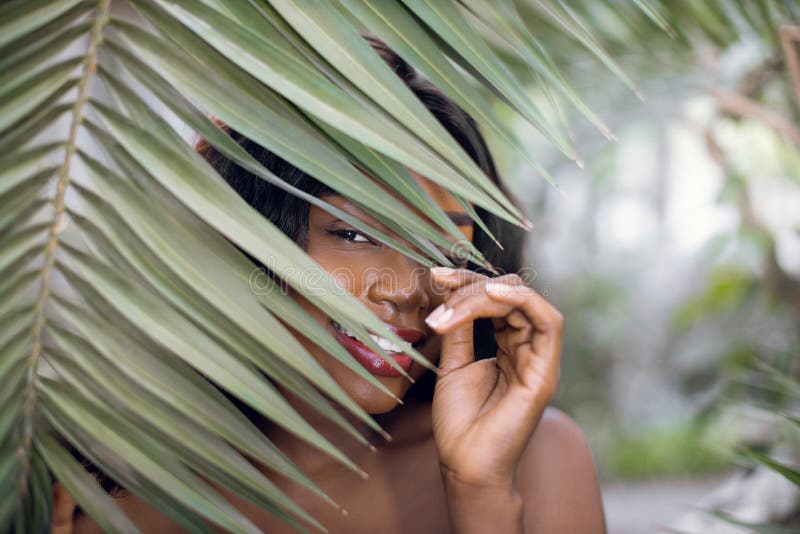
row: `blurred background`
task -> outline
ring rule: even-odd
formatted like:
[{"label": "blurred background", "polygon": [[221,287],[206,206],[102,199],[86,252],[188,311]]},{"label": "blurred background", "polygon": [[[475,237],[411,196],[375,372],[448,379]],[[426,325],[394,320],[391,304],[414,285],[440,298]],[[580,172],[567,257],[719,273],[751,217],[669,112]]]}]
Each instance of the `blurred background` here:
[{"label": "blurred background", "polygon": [[[533,10],[527,20],[579,94],[617,138],[609,140],[594,125],[530,81],[529,90],[554,119],[568,125],[585,167],[568,160],[523,123],[516,126],[531,152],[553,176],[556,188],[510,154],[497,154],[503,175],[535,224],[527,245],[528,263],[537,271],[533,286],[551,300],[567,318],[562,373],[556,405],[576,419],[590,440],[602,481],[609,528],[612,534],[651,532],[800,532],[800,476],[786,467],[800,466],[800,403],[800,25],[800,6],[794,2],[654,2],[652,7],[670,26],[665,32],[643,14],[614,2],[585,2],[574,8],[575,21],[590,20],[596,40],[589,46],[563,41]],[[498,49],[511,64],[519,50],[496,34]],[[603,52],[630,78],[633,89],[604,65]]]}]

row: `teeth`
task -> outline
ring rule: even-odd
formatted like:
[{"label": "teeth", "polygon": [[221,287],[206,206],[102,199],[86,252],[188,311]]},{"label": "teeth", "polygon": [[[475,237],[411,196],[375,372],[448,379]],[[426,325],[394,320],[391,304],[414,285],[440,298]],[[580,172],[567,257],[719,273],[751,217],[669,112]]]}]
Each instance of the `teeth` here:
[{"label": "teeth", "polygon": [[338,330],[346,335],[350,337],[356,338],[356,337],[355,333],[344,327],[335,322],[332,322],[332,325]]},{"label": "teeth", "polygon": [[[383,350],[394,352],[404,352],[405,349],[380,336],[371,333],[370,336]],[[348,336],[356,339],[355,333],[333,321],[332,323],[333,327]]]},{"label": "teeth", "polygon": [[376,335],[370,333],[370,337],[383,349],[387,351],[399,352],[403,352],[403,348],[399,347],[390,341],[386,339]]}]

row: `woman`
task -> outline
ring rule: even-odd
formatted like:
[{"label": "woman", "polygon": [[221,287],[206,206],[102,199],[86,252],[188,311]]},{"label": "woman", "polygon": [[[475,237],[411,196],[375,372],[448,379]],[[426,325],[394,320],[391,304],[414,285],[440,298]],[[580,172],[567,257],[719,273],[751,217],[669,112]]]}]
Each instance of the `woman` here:
[{"label": "woman", "polygon": [[[288,392],[283,392],[301,414],[370,476],[367,481],[292,435],[241,407],[286,454],[347,512],[341,514],[299,486],[264,468],[264,473],[332,532],[505,533],[605,533],[601,501],[591,456],[582,432],[565,414],[546,407],[558,381],[562,325],[562,315],[515,274],[491,278],[463,262],[458,269],[426,269],[397,251],[373,241],[339,219],[252,176],[201,141],[198,149],[240,195],[292,238],[366,306],[442,370],[438,377],[399,351],[392,356],[417,383],[413,385],[296,292],[293,297],[396,396],[405,400],[401,406],[295,331],[299,339],[344,390],[394,437],[388,444],[343,409],[342,414],[376,446],[368,450]],[[472,119],[434,87],[417,76],[413,69],[380,41],[368,36],[370,43],[495,183],[500,184],[487,148]],[[412,171],[417,182],[454,221],[463,235],[447,237],[472,241],[495,266],[512,273],[519,270],[520,233],[486,212],[477,210],[507,249],[502,255],[480,229],[476,229],[461,205],[443,188]],[[385,232],[391,232],[346,199],[232,130],[227,132],[277,176]],[[178,532],[179,528],[135,496],[123,496],[117,503],[144,532]],[[61,486],[57,485],[53,532],[95,532],[96,527],[87,516],[74,516],[75,503]],[[290,527],[244,500],[222,492],[266,533],[291,532]]]}]

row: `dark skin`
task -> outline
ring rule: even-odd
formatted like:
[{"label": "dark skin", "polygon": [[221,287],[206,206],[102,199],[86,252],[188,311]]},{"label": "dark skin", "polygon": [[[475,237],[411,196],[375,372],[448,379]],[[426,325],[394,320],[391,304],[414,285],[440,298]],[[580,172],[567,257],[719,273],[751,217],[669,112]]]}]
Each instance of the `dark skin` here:
[{"label": "dark skin", "polygon": [[[309,213],[308,253],[385,323],[423,330],[429,336],[419,351],[440,368],[432,404],[419,402],[400,405],[294,331],[302,343],[340,385],[368,414],[384,414],[382,424],[394,439],[388,443],[342,409],[341,413],[364,435],[369,436],[376,450],[367,449],[286,391],[287,398],[310,423],[370,476],[367,480],[282,430],[262,421],[262,430],[324,491],[347,510],[347,516],[288,480],[263,468],[264,473],[331,532],[459,532],[493,532],[554,534],[605,533],[601,500],[591,455],[582,432],[566,415],[547,406],[558,382],[563,320],[558,311],[514,274],[492,279],[467,270],[424,269],[414,260],[365,236],[313,205]],[[116,501],[143,532],[181,532],[180,528],[134,495]],[[73,500],[60,484],[56,484],[53,534],[100,532],[87,516],[72,522]],[[475,360],[472,339],[473,320],[486,316],[493,319],[499,351],[494,359]],[[295,530],[241,498],[219,490],[264,532],[277,533]],[[464,210],[446,190],[421,176],[413,174],[422,187],[454,219],[462,222]],[[385,227],[342,197],[330,195],[324,199],[389,234]],[[405,377],[375,377],[401,399],[411,385]],[[310,316],[331,330],[330,318],[299,295],[294,296]],[[427,370],[414,361],[408,374],[418,380]],[[463,235],[447,237],[473,239],[472,225],[458,226]],[[393,272],[392,280],[369,275],[373,272]]]}]

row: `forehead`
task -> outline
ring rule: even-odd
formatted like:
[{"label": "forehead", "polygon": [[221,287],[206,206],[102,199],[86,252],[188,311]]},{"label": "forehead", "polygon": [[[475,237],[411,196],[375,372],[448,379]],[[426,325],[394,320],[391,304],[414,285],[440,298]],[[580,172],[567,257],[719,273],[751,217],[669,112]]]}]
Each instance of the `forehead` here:
[{"label": "forehead", "polygon": [[[418,173],[408,169],[409,174],[453,222],[458,228],[461,235],[448,236],[455,239],[466,239],[472,242],[473,234],[473,224],[472,219],[467,213],[456,198],[446,189]],[[345,198],[335,193],[324,195],[327,201],[380,228],[383,226]],[[426,221],[432,222],[427,216],[410,204],[399,195],[368,174],[363,174],[392,196]],[[312,205],[309,215],[322,211]]]},{"label": "forehead", "polygon": [[[413,170],[406,168],[409,173],[421,187],[452,220],[459,229],[462,235],[471,241],[473,237],[473,222],[457,199],[445,188]],[[390,190],[383,184],[369,175],[366,175],[373,181],[395,197],[400,202],[405,204],[414,212],[426,221],[433,222],[419,210],[411,206],[396,193]]]},{"label": "forehead", "polygon": [[433,200],[445,211],[464,212],[464,209],[456,199],[447,189],[416,172],[409,169],[409,173]]}]

